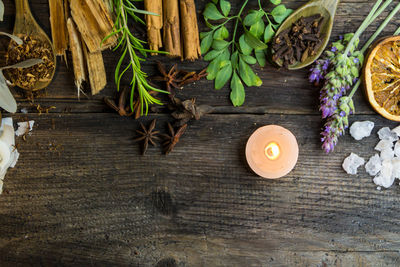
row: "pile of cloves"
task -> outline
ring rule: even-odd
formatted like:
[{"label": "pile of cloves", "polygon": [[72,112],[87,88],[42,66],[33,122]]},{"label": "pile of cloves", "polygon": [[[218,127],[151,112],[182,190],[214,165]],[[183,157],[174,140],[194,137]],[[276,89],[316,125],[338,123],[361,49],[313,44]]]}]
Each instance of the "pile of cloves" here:
[{"label": "pile of cloves", "polygon": [[324,37],[321,31],[324,18],[319,14],[307,17],[306,17],[307,18],[302,17],[295,22],[291,27],[283,31],[274,38],[272,48],[274,53],[272,59],[276,62],[282,61],[285,68],[298,62],[304,62],[307,58],[316,54],[322,43]]}]

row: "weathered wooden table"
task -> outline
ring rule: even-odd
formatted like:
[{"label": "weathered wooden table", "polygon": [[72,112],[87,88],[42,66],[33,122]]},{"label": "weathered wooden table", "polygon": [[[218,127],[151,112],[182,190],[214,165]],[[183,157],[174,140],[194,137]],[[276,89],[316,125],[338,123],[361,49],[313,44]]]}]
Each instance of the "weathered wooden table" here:
[{"label": "weathered wooden table", "polygon": [[[21,156],[16,168],[9,171],[5,180],[5,191],[0,197],[0,265],[67,265],[196,266],[376,266],[400,264],[400,191],[398,186],[379,192],[363,168],[358,176],[347,176],[341,168],[342,160],[353,150],[365,158],[374,154],[373,147],[377,141],[376,132],[380,127],[397,125],[375,114],[366,102],[360,89],[355,98],[357,115],[351,117],[351,121],[368,119],[377,123],[372,136],[358,143],[348,136],[341,139],[334,153],[326,156],[320,149],[319,135],[321,120],[318,111],[318,90],[307,82],[307,70],[288,72],[271,68],[257,69],[264,83],[261,88],[247,88],[245,106],[236,109],[230,105],[228,87],[218,91],[214,90],[211,81],[203,80],[182,90],[178,95],[183,99],[196,97],[198,103],[215,106],[215,112],[191,124],[183,139],[169,156],[161,155],[161,148],[150,148],[146,156],[139,156],[140,147],[132,141],[140,121],[148,123],[153,118],[158,118],[158,128],[163,129],[171,118],[168,114],[154,114],[136,121],[131,118],[120,117],[103,105],[102,96],[114,94],[113,71],[117,58],[112,52],[105,52],[108,86],[101,95],[77,100],[72,74],[61,60],[54,80],[44,96],[34,102],[44,106],[57,106],[47,114],[39,115],[29,102],[19,97],[20,106],[29,108],[29,114],[16,114],[12,116],[17,121],[32,119],[36,122],[32,135],[25,141],[17,139]],[[278,124],[288,128],[296,135],[300,148],[299,161],[294,171],[282,179],[268,180],[257,177],[248,169],[244,155],[244,147],[248,137],[258,127],[267,124]],[[339,7],[333,34],[335,40],[340,34],[355,30],[367,14],[374,1],[360,0],[343,0]],[[31,8],[40,25],[49,33],[48,4],[46,0],[31,0]],[[5,0],[6,14],[0,29],[12,31],[14,18],[14,2]],[[172,64],[166,57],[151,57],[143,68],[151,75],[155,73],[155,59]],[[199,70],[207,66],[205,61],[178,63],[184,68]],[[397,28],[395,19],[385,30],[385,34],[391,34]],[[284,1],[291,9],[299,6],[306,1]],[[376,23],[364,34],[363,41],[376,29]],[[200,13],[207,1],[199,0],[197,6]],[[240,1],[232,1],[235,11]],[[256,0],[249,5],[256,6]]]}]

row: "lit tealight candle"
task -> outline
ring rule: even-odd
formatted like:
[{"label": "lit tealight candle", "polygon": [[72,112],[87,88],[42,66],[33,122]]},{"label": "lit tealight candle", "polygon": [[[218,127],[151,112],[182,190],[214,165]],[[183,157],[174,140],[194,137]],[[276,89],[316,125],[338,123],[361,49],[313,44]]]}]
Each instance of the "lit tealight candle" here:
[{"label": "lit tealight candle", "polygon": [[295,136],[288,130],[280,126],[274,125],[269,125],[257,129],[248,140],[246,148],[246,157],[249,165],[253,171],[261,177],[273,179],[287,175],[296,165],[299,151],[297,142]]}]

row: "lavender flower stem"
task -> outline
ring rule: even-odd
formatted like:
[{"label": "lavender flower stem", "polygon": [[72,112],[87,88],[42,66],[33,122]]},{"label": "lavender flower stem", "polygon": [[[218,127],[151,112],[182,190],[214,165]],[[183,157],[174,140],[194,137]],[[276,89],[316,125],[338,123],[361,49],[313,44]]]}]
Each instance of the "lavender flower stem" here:
[{"label": "lavender flower stem", "polygon": [[366,43],[361,50],[361,54],[362,52],[364,54],[365,52],[372,43],[379,35],[387,25],[394,16],[400,9],[400,2],[391,12],[381,24],[374,34],[372,35]]},{"label": "lavender flower stem", "polygon": [[391,0],[387,0],[382,7],[378,9],[379,6],[382,2],[382,0],[378,0],[373,7],[371,11],[367,17],[363,22],[349,42],[343,55],[347,55],[352,47],[354,43],[360,36],[364,31],[380,14],[387,6],[389,4],[393,1]]}]

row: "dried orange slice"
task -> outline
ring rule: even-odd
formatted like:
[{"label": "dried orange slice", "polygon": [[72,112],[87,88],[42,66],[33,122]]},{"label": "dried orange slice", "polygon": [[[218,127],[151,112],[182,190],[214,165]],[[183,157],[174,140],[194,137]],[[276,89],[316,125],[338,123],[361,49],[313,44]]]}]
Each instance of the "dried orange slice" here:
[{"label": "dried orange slice", "polygon": [[371,105],[379,114],[388,119],[395,121],[400,121],[400,36],[392,36],[377,41],[372,47],[367,57],[366,64],[364,68],[364,86],[367,97]]}]

